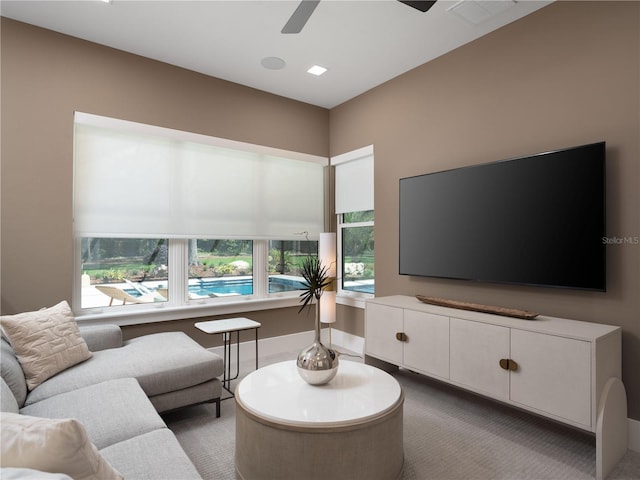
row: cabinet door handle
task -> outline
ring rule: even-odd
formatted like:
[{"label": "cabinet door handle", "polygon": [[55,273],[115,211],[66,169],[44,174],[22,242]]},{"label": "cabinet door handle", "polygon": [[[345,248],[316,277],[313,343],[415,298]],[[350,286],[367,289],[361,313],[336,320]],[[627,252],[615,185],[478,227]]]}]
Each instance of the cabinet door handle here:
[{"label": "cabinet door handle", "polygon": [[500,367],[504,369],[504,370],[515,371],[518,369],[518,363],[511,359],[500,359],[499,363]]},{"label": "cabinet door handle", "polygon": [[408,340],[408,336],[403,332],[397,332],[396,335],[396,339],[402,342],[406,342]]}]

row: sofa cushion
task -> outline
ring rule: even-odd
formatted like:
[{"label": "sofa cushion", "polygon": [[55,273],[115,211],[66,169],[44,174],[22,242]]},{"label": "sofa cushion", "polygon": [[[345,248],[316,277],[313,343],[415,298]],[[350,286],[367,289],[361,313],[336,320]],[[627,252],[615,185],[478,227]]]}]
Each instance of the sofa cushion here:
[{"label": "sofa cushion", "polygon": [[19,406],[23,406],[28,393],[26,381],[22,367],[17,358],[13,349],[4,337],[0,341],[0,369],[2,377],[11,390]]},{"label": "sofa cushion", "polygon": [[146,335],[127,341],[123,347],[94,352],[91,359],[62,372],[36,388],[28,395],[25,405],[29,405],[55,395],[112,379],[134,377],[148,396],[152,396],[182,389],[206,382],[221,375],[223,371],[223,361],[220,356],[207,350],[182,332],[165,332]]},{"label": "sofa cushion", "polygon": [[118,348],[123,346],[122,332],[119,326],[114,324],[107,324],[105,325],[79,325],[79,330],[81,335],[87,344],[90,351],[92,352],[112,348]]},{"label": "sofa cushion", "polygon": [[184,451],[173,433],[168,429],[157,430],[116,444],[99,451],[105,458],[127,478],[141,480],[176,479],[194,480],[202,478],[189,458]]},{"label": "sofa cushion", "polygon": [[80,334],[79,330],[72,312],[67,302],[63,301],[52,307],[36,311],[0,317],[0,322],[4,333],[11,344],[24,371],[27,383],[27,387],[31,390],[52,376],[91,357],[86,343]]},{"label": "sofa cushion", "polygon": [[0,378],[0,411],[4,412],[15,413],[19,413],[19,407],[14,395],[10,388],[4,380],[5,379]]},{"label": "sofa cushion", "polygon": [[91,480],[122,479],[123,477],[103,458],[94,445],[90,442],[82,425],[75,419],[54,420],[9,413],[0,413],[2,426],[1,431],[1,466],[33,469],[53,473],[63,473],[77,480]]},{"label": "sofa cushion", "polygon": [[203,383],[213,379],[223,374],[223,361],[222,357],[204,348],[184,333],[180,332],[166,332],[134,338],[127,342],[128,353],[135,358],[137,370],[136,378],[147,395],[151,396],[182,389]]},{"label": "sofa cushion", "polygon": [[149,397],[149,399],[157,411],[162,413],[180,408],[188,405],[192,405],[206,402],[210,402],[214,399],[221,397],[222,389],[221,382],[217,379],[183,389],[177,391],[160,394]]},{"label": "sofa cushion", "polygon": [[51,397],[23,408],[20,413],[32,416],[52,418],[64,418],[73,417],[82,423],[92,443],[99,449],[103,448],[126,439],[158,429],[167,427],[135,379],[128,378],[108,381]]}]

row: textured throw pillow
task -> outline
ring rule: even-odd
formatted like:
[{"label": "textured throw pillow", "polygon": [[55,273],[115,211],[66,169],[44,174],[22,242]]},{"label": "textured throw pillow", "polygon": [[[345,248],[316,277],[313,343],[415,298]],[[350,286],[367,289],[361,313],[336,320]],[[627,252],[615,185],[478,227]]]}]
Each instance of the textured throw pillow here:
[{"label": "textured throw pillow", "polygon": [[91,357],[91,353],[80,333],[71,309],[65,300],[55,306],[36,311],[7,316],[0,316],[0,323],[4,333],[13,348],[25,374],[27,387],[31,390],[50,377],[66,369]]},{"label": "textured throw pillow", "polygon": [[85,430],[81,423],[74,419],[50,419],[3,412],[0,416],[1,424],[1,452],[0,461],[2,467],[25,468],[46,472],[66,474],[76,480],[100,480],[123,479],[122,475],[113,468],[102,456],[88,438]]}]

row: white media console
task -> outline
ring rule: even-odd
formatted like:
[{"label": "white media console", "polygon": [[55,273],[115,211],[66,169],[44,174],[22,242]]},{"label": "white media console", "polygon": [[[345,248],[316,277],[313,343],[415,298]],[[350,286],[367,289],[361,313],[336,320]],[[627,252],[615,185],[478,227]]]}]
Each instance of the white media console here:
[{"label": "white media console", "polygon": [[621,327],[542,316],[528,320],[425,304],[411,296],[390,296],[367,300],[365,317],[365,362],[385,368],[404,367],[442,381],[535,413],[595,434],[596,438],[596,479],[605,478],[627,450],[627,407],[625,390],[621,380]]}]

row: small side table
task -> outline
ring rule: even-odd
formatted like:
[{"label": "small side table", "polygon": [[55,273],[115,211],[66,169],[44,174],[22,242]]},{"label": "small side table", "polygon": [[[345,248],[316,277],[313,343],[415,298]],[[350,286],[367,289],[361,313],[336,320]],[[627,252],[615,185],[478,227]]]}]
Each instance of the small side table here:
[{"label": "small side table", "polygon": [[[223,334],[224,356],[224,365],[222,386],[233,396],[234,395],[230,388],[230,381],[238,378],[239,372],[239,343],[240,331],[253,329],[255,332],[255,361],[256,371],[258,368],[258,329],[261,325],[261,323],[243,317],[200,322],[195,323],[195,327],[207,334]],[[236,332],[236,370],[235,375],[231,378],[231,337],[233,332]]]}]

